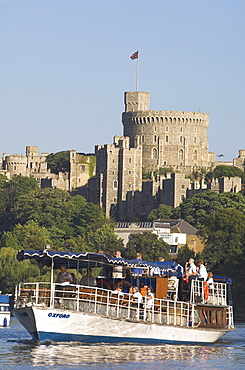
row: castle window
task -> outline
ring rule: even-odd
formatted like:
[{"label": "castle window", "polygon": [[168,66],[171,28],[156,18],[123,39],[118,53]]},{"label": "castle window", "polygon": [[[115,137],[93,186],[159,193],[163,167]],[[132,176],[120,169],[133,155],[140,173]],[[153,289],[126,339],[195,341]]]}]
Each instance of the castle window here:
[{"label": "castle window", "polygon": [[194,158],[192,159],[197,160],[197,150],[194,150]]},{"label": "castle window", "polygon": [[14,166],[14,170],[16,170],[16,166]]},{"label": "castle window", "polygon": [[194,136],[194,144],[196,144],[197,140],[196,136],[195,138]]},{"label": "castle window", "polygon": [[169,140],[169,138],[167,134],[165,140],[166,138],[166,142],[170,141]]},{"label": "castle window", "polygon": [[115,162],[113,158],[112,161],[113,164]]},{"label": "castle window", "polygon": [[132,158],[129,158],[129,163],[132,163]]},{"label": "castle window", "polygon": [[85,165],[82,165],[81,167],[81,171],[83,171],[84,173],[85,169]]},{"label": "castle window", "polygon": [[128,171],[128,174],[131,174],[131,171]]},{"label": "castle window", "polygon": [[166,131],[168,131],[168,126],[166,126]]},{"label": "castle window", "polygon": [[159,122],[159,118],[157,116],[156,118],[156,122],[158,123]]},{"label": "castle window", "polygon": [[179,152],[179,159],[182,160],[184,156],[184,153],[182,149],[180,149]]},{"label": "castle window", "polygon": [[114,175],[114,171],[111,171],[111,175]]},{"label": "castle window", "polygon": [[157,127],[155,125],[154,127],[154,131],[156,132],[157,131]]},{"label": "castle window", "polygon": [[170,116],[169,121],[171,124],[172,122],[172,118]]},{"label": "castle window", "polygon": [[114,202],[116,205],[117,201],[117,198],[114,198]]},{"label": "castle window", "polygon": [[113,181],[113,186],[115,190],[117,187],[117,181],[115,181],[117,180]]},{"label": "castle window", "polygon": [[153,159],[157,159],[157,153],[158,155],[157,150],[155,147],[152,152],[152,157]]},{"label": "castle window", "polygon": [[183,190],[185,187],[186,186],[182,184],[181,186]]},{"label": "castle window", "polygon": [[154,117],[151,118],[152,123],[154,123]]},{"label": "castle window", "polygon": [[182,135],[181,137],[180,135],[180,143],[182,143],[183,139]]},{"label": "castle window", "polygon": [[141,143],[144,143],[145,142],[145,138],[143,134],[141,137]]},{"label": "castle window", "polygon": [[167,161],[164,161],[163,165],[167,165]]},{"label": "castle window", "polygon": [[165,124],[166,123],[168,123],[168,118],[166,116],[164,119]]},{"label": "castle window", "polygon": [[128,189],[131,190],[132,188],[132,183],[129,183],[128,185]]},{"label": "castle window", "polygon": [[154,143],[157,143],[157,137],[158,136],[154,135]]},{"label": "castle window", "polygon": [[176,118],[173,118],[173,122],[176,123]]},{"label": "castle window", "polygon": [[162,124],[163,122],[163,117],[160,118],[161,122]]},{"label": "castle window", "polygon": [[183,132],[183,128],[181,126],[180,131],[181,132]]},{"label": "castle window", "polygon": [[180,118],[178,118],[178,123],[180,123]]}]

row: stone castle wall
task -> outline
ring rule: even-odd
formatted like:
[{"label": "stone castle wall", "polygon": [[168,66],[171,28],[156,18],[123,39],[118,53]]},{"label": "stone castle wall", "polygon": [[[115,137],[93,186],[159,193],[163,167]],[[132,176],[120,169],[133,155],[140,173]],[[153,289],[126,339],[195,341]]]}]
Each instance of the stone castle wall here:
[{"label": "stone castle wall", "polygon": [[212,166],[215,156],[208,152],[207,130],[209,122],[209,115],[204,113],[197,112],[175,111],[154,111],[148,109],[150,98],[149,93],[141,92],[125,92],[125,111],[122,115],[122,120],[124,128],[124,136],[130,137],[130,146],[135,147],[142,146],[142,163],[144,168],[149,170],[161,167],[171,167],[175,170],[188,171],[193,171],[194,168],[208,167]]}]

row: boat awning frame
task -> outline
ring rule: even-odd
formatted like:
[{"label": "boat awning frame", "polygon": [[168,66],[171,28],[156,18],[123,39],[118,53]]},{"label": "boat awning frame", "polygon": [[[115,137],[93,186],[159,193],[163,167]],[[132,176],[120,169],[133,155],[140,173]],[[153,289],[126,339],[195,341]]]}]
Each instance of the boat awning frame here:
[{"label": "boat awning frame", "polygon": [[26,259],[33,259],[45,266],[49,266],[51,267],[53,263],[55,269],[59,268],[63,265],[70,269],[85,268],[91,268],[102,267],[105,265],[117,265],[124,266],[130,268],[134,268],[138,267],[145,268],[157,268],[161,271],[166,272],[175,272],[177,266],[176,262],[169,261],[159,262],[150,262],[136,259],[132,260],[127,260],[123,258],[118,258],[99,253],[86,252],[84,253],[78,253],[58,251],[54,251],[46,250],[42,251],[38,250],[22,250],[17,253],[17,258],[20,262]]}]

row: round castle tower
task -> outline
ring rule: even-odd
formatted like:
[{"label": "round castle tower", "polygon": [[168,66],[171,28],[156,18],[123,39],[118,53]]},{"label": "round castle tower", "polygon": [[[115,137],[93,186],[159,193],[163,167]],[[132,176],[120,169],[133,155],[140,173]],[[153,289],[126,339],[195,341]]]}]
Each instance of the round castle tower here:
[{"label": "round castle tower", "polygon": [[197,112],[175,111],[157,111],[149,110],[150,98],[150,93],[144,92],[125,92],[125,111],[122,115],[122,120],[124,128],[124,136],[130,136],[130,146],[135,147],[142,146],[142,165],[146,170],[155,169],[161,167],[171,167],[176,170],[183,171],[192,171],[198,168],[211,166],[212,155],[208,151],[207,129],[209,122],[209,115],[204,113]]}]

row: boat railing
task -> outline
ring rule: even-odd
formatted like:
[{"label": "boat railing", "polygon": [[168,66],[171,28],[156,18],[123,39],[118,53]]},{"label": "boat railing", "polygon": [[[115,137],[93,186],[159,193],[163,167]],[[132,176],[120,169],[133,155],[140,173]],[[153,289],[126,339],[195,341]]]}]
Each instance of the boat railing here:
[{"label": "boat railing", "polygon": [[224,283],[215,282],[210,285],[208,285],[206,281],[202,281],[197,279],[198,280],[192,280],[191,292],[190,297],[190,302],[193,303],[198,303],[212,305],[219,305],[226,306],[227,304],[227,285],[228,284]]},{"label": "boat railing", "polygon": [[[97,314],[102,316],[111,317],[133,321],[143,321],[151,323],[180,326],[188,326],[195,327],[202,324],[199,312],[196,308],[196,305],[189,302],[180,301],[163,298],[162,299],[156,298],[148,300],[143,297],[143,302],[139,302],[131,295],[124,294],[101,288],[76,285],[65,285],[46,283],[22,283],[17,286],[16,295],[15,307],[35,306],[46,307],[83,312],[89,314]],[[232,325],[231,310],[227,314],[225,310],[225,315],[227,315],[227,324]]]}]

